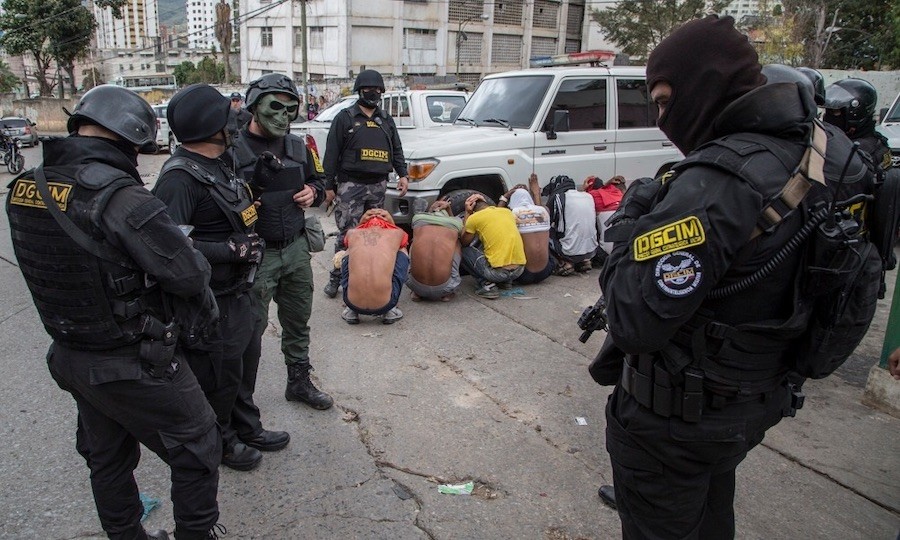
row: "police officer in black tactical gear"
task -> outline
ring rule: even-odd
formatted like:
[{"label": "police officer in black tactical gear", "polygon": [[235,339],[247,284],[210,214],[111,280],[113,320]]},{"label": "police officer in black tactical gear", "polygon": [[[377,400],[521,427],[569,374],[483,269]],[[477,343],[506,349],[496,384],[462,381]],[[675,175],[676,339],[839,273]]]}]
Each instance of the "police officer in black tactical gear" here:
[{"label": "police officer in black tactical gear", "polygon": [[222,464],[237,470],[251,470],[261,462],[262,454],[255,444],[271,449],[272,445],[282,447],[290,440],[288,433],[263,431],[255,408],[257,430],[243,442],[236,430],[244,431],[243,418],[233,415],[241,386],[245,384],[243,356],[253,345],[258,315],[250,290],[264,251],[264,243],[254,231],[257,214],[247,186],[232,170],[225,152],[232,139],[229,100],[207,84],[195,84],[182,89],[170,100],[167,111],[169,125],[182,144],[163,166],[153,192],[168,205],[168,212],[176,223],[193,227],[191,235],[195,247],[206,256],[212,267],[211,286],[220,310],[220,321],[215,332],[191,337],[189,360],[215,412],[222,429],[224,444]]},{"label": "police officer in black tactical gear", "polygon": [[[875,189],[874,180],[874,173],[868,160],[858,153],[853,152],[853,144],[843,132],[835,126],[816,120],[816,124],[822,128],[826,134],[826,152],[823,173],[830,187],[840,185],[840,193],[833,193],[840,199],[848,199],[856,195],[873,193]],[[767,85],[788,83],[797,85],[801,91],[807,94],[807,99],[818,104],[824,104],[824,85],[818,71],[807,68],[795,68],[779,64],[769,64],[762,67],[761,73],[765,76]],[[612,485],[602,485],[598,491],[601,501],[616,509],[615,493]],[[805,381],[804,377],[791,373],[788,380],[799,389]],[[855,206],[854,211],[860,214],[864,214],[865,203]]]},{"label": "police officer in black tactical gear", "polygon": [[[401,197],[408,189],[407,169],[397,128],[392,117],[378,106],[386,87],[379,71],[368,69],[359,73],[352,89],[359,97],[356,103],[334,118],[327,138],[324,167],[328,203],[336,197],[334,215],[339,234],[335,242],[335,253],[345,248],[343,241],[346,231],[356,226],[366,209],[383,207],[388,175],[394,170],[399,177],[397,186]],[[324,289],[325,295],[332,299],[336,296],[340,286],[340,270],[332,269],[330,280]]]},{"label": "police officer in black tactical gear", "polygon": [[[784,188],[802,185],[810,192],[824,193],[825,133],[814,125],[816,111],[812,94],[797,84],[767,84],[751,43],[733,27],[733,18],[712,16],[684,24],[652,51],[647,68],[648,88],[660,112],[659,127],[687,157],[659,180],[635,183],[627,192],[606,234],[615,244],[601,276],[609,324],[608,339],[589,369],[599,384],[616,384],[607,404],[606,442],[613,470],[615,500],[625,538],[733,538],[735,468],[762,439],[767,429],[802,406],[802,396],[787,378],[795,364],[795,346],[805,327],[794,327],[797,274],[802,270],[803,250],[781,251],[802,227],[805,218],[797,206],[803,198]],[[760,280],[745,280],[779,253],[779,269]]]},{"label": "police officer in black tactical gear", "polygon": [[58,385],[74,397],[79,412],[75,446],[88,464],[94,498],[102,526],[111,539],[169,538],[165,530],[147,534],[141,524],[143,510],[133,472],[139,462],[141,442],[170,466],[177,540],[208,538],[220,515],[216,500],[221,439],[214,415],[184,357],[178,334],[204,331],[218,316],[209,286],[210,266],[165,212],[165,205],[144,188],[136,168],[138,152],[155,150],[156,119],[152,108],[141,98],[125,88],[103,85],[86,92],[68,119],[69,137],[45,142],[43,165],[18,177],[9,186],[7,207],[14,251],[45,328],[54,340],[47,355],[48,368]]},{"label": "police officer in black tactical gear", "polygon": [[826,88],[823,120],[842,129],[852,141],[860,142],[860,148],[870,156],[876,167],[886,171],[890,166],[890,151],[885,138],[875,130],[876,121],[874,117],[877,100],[877,91],[869,82],[862,79],[850,78],[835,82]]},{"label": "police officer in black tactical gear", "polygon": [[289,133],[290,123],[299,115],[300,97],[292,80],[285,75],[272,73],[251,82],[247,92],[247,108],[254,114],[249,124],[240,131],[230,152],[237,173],[249,183],[254,196],[259,202],[256,232],[266,241],[266,251],[252,290],[259,311],[255,337],[245,354],[244,380],[233,416],[242,418],[237,432],[242,439],[252,438],[260,429],[258,411],[251,400],[261,352],[261,337],[268,323],[268,309],[273,297],[278,306],[278,316],[282,329],[282,349],[287,367],[286,399],[305,403],[315,409],[323,410],[332,407],[333,398],[316,387],[310,379],[309,339],[310,329],[308,323],[313,303],[313,278],[309,245],[305,232],[305,208],[322,203],[325,197],[322,166],[316,153],[305,146],[301,138]]}]

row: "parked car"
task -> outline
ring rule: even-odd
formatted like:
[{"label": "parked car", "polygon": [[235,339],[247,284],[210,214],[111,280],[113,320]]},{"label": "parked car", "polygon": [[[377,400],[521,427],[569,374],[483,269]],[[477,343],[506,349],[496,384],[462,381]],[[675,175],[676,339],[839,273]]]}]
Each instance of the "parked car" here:
[{"label": "parked car", "polygon": [[161,149],[166,147],[171,154],[178,147],[179,143],[169,126],[166,114],[167,112],[167,103],[152,106],[156,116],[157,130],[156,143]]},{"label": "parked car", "polygon": [[[426,127],[449,126],[464,105],[470,94],[467,92],[455,90],[408,90],[406,91],[389,91],[384,93],[381,100],[381,108],[392,116],[398,128],[402,141],[409,130]],[[311,136],[320,156],[324,158],[327,137],[333,119],[342,111],[355,103],[358,97],[354,95],[345,97],[322,111],[313,120],[296,122],[291,125],[291,132],[301,136]]]},{"label": "parked car", "polygon": [[0,121],[0,127],[4,135],[11,137],[15,140],[20,141],[21,145],[36,146],[39,144],[39,137],[35,124],[30,119],[22,117],[3,117]]},{"label": "parked car", "polygon": [[900,94],[898,94],[891,106],[887,110],[876,129],[887,138],[889,147],[891,152],[891,162],[893,167],[900,167]]},{"label": "parked car", "polygon": [[658,110],[650,98],[644,67],[596,67],[555,67],[524,70],[495,74],[484,78],[452,125],[436,129],[417,129],[403,138],[403,147],[409,170],[409,190],[403,197],[397,189],[395,174],[389,180],[385,206],[398,224],[409,224],[414,208],[427,207],[436,199],[457,190],[478,190],[494,200],[514,185],[526,182],[531,172],[536,173],[542,186],[556,175],[570,175],[578,184],[590,174],[605,179],[621,174],[629,182],[637,178],[661,174],[684,157],[656,126]]}]

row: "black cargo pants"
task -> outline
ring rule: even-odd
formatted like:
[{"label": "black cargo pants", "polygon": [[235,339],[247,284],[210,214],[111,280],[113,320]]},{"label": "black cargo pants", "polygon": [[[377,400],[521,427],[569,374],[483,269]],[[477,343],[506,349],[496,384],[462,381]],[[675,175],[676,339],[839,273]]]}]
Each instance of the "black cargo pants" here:
[{"label": "black cargo pants", "polygon": [[622,524],[622,534],[624,539],[732,539],[735,533],[733,501],[735,489],[735,470],[750,449],[762,441],[766,430],[781,421],[783,409],[791,400],[785,385],[755,400],[729,404],[717,410],[705,405],[699,422],[690,423],[676,417],[666,418],[641,405],[618,384],[606,406],[607,427],[606,438],[612,466],[617,508]]},{"label": "black cargo pants", "polygon": [[216,524],[219,516],[217,503],[218,465],[221,460],[221,439],[214,415],[192,372],[177,351],[173,362],[178,368],[170,367],[162,377],[152,377],[137,359],[134,348],[98,352],[72,350],[54,343],[47,355],[48,367],[57,384],[73,396],[78,408],[77,450],[84,457],[91,472],[91,486],[102,527],[111,539],[142,539],[146,536],[140,522],[143,510],[133,473],[140,459],[140,442],[159,456],[171,469],[171,492],[177,536],[203,535]]},{"label": "black cargo pants", "polygon": [[[220,314],[218,323],[207,340],[198,348],[188,351],[188,362],[215,413],[218,422],[222,430],[222,435],[226,449],[237,442],[237,435],[232,424],[232,417],[245,373],[245,354],[254,339],[261,339],[261,334],[255,334],[256,307],[249,291],[215,296]],[[256,368],[251,366],[252,373],[255,379]]]}]

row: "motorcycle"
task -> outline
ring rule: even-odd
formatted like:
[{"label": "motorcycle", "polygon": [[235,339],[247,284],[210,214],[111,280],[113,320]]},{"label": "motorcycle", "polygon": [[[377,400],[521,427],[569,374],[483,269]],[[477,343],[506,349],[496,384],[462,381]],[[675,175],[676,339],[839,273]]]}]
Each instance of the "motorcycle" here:
[{"label": "motorcycle", "polygon": [[10,174],[19,174],[24,168],[24,156],[20,153],[21,142],[10,137],[4,137],[0,151],[2,154],[2,160],[7,169]]}]

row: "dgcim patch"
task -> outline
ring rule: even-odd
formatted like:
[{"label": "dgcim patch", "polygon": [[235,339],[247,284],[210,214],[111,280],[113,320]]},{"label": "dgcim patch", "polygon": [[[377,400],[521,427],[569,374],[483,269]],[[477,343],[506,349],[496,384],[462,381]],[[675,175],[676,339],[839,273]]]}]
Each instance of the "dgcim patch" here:
[{"label": "dgcim patch", "polygon": [[367,161],[374,161],[386,163],[389,161],[389,154],[387,150],[369,149],[364,148],[360,150],[360,160]]},{"label": "dgcim patch", "polygon": [[[27,207],[46,209],[46,206],[39,192],[34,180],[22,178],[19,178],[13,186],[9,203]],[[66,211],[67,207],[67,202],[72,190],[72,186],[68,184],[48,182],[49,190],[54,200],[62,211]]]},{"label": "dgcim patch", "polygon": [[692,216],[660,227],[635,238],[633,245],[634,260],[642,261],[654,258],[683,249],[703,244],[705,240],[705,232],[699,218]]},{"label": "dgcim patch", "polygon": [[256,222],[258,218],[255,205],[251,204],[240,213],[242,219],[245,225],[249,226]]}]

